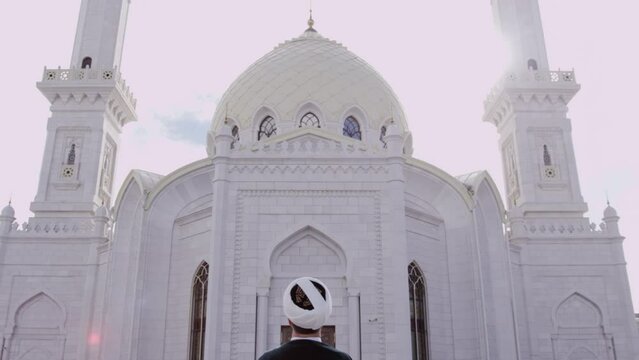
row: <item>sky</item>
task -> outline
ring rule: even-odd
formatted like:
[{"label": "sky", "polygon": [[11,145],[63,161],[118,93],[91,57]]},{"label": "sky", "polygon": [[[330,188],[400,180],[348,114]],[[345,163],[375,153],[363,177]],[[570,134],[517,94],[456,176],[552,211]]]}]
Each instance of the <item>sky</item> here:
[{"label": "sky", "polygon": [[[315,28],[323,35],[342,43],[378,70],[396,92],[403,105],[414,140],[414,156],[455,175],[487,169],[504,194],[497,131],[492,124],[482,122],[483,100],[505,67],[506,53],[501,38],[494,27],[489,0],[416,1],[412,0],[314,0]],[[305,31],[309,0],[182,0],[132,0],[122,66],[124,76],[138,100],[138,122],[124,127],[116,172],[116,190],[133,167],[164,174],[206,156],[205,138],[216,104],[228,86],[247,67],[278,44]],[[569,105],[574,144],[583,196],[589,204],[591,221],[599,223],[608,198],[619,214],[635,309],[639,310],[639,143],[637,139],[637,86],[639,82],[638,1],[630,0],[562,0],[539,0],[551,68],[574,69],[582,90]],[[34,85],[41,77],[43,67],[69,67],[80,0],[34,1],[0,1],[0,45],[0,68],[5,69],[0,87],[0,158],[3,168],[0,177],[0,203],[12,199],[19,223],[31,216],[28,208],[35,195],[45,140],[49,104]]]}]

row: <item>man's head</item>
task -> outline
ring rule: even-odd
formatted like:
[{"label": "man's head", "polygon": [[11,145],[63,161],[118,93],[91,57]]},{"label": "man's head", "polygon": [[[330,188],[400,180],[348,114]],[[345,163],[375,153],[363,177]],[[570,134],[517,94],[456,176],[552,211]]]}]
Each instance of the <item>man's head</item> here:
[{"label": "man's head", "polygon": [[332,311],[332,301],[330,293],[328,289],[322,282],[317,279],[309,277],[303,277],[295,280],[290,283],[284,293],[283,300],[283,304],[284,312],[296,332],[302,334],[306,334],[315,332],[321,328],[327,321]]}]

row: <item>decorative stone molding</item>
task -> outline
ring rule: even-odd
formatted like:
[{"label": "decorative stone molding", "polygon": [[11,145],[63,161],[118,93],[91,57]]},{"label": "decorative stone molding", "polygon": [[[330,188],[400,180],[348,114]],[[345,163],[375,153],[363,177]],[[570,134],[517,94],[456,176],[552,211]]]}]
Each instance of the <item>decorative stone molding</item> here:
[{"label": "decorative stone molding", "polygon": [[576,82],[574,71],[528,71],[520,73],[507,73],[499,79],[484,102],[485,113],[483,120],[492,123],[499,128],[504,120],[519,106],[554,107],[559,106],[564,109],[581,87]]},{"label": "decorative stone molding", "polygon": [[268,139],[260,142],[255,142],[251,147],[243,146],[237,146],[230,153],[238,156],[261,157],[261,158],[279,156],[306,158],[316,156],[329,157],[342,156],[346,155],[352,157],[364,156],[369,157],[373,155],[386,156],[387,150],[379,146],[372,146],[362,141],[349,138],[342,135],[336,135],[323,129],[308,127],[304,127],[276,137],[272,140]]},{"label": "decorative stone molding", "polygon": [[45,68],[42,80],[37,84],[38,88],[52,104],[52,109],[61,108],[105,108],[115,121],[118,128],[130,122],[138,120],[135,112],[136,100],[123,79],[118,68],[108,69],[79,69],[75,68],[69,69],[49,69]]},{"label": "decorative stone molding", "polygon": [[508,224],[508,233],[510,237],[514,236],[511,230],[512,225],[516,220],[522,224],[519,228],[524,233],[518,236],[539,237],[555,237],[559,236],[566,237],[582,237],[585,235],[591,236],[593,235],[606,237],[609,235],[617,235],[613,232],[609,232],[605,222],[598,225],[593,222],[589,223],[588,218],[571,220],[558,219],[554,222],[552,219],[534,220],[511,218]]},{"label": "decorative stone molding", "polygon": [[109,219],[102,227],[96,227],[96,223],[90,219],[83,220],[61,219],[58,221],[49,221],[32,218],[27,222],[20,224],[17,222],[13,222],[9,231],[9,236],[16,236],[22,238],[36,236],[43,236],[59,238],[63,238],[71,236],[82,236],[80,237],[93,236],[111,238],[112,230],[112,223]]},{"label": "decorative stone molding", "polygon": [[228,170],[229,174],[276,174],[280,175],[287,174],[388,174],[388,166],[382,165],[335,165],[313,164],[292,164],[290,165],[252,164],[250,165],[235,165],[229,166]]}]

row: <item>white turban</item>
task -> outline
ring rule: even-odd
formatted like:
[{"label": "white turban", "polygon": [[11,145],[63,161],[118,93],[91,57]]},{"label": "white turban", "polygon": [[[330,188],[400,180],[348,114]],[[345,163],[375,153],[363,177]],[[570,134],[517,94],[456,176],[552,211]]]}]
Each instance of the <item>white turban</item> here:
[{"label": "white turban", "polygon": [[[329,290],[322,282],[317,279],[309,277],[302,277],[291,282],[285,290],[283,298],[283,307],[286,317],[294,324],[302,328],[316,330],[320,329],[327,321],[332,311],[332,299]],[[293,298],[296,295],[291,293],[296,284],[298,285],[304,293],[312,305],[312,309],[308,310],[296,305]],[[325,289],[325,299],[313,283],[313,281]]]}]

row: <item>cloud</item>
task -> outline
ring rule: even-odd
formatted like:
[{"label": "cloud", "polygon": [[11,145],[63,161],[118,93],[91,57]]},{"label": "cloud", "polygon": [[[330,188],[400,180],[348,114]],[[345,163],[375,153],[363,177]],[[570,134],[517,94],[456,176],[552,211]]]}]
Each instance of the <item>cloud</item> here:
[{"label": "cloud", "polygon": [[208,121],[203,121],[195,112],[184,112],[175,116],[161,115],[157,116],[164,128],[166,135],[169,139],[196,145],[205,145],[206,141],[206,135],[209,128],[209,124]]}]

